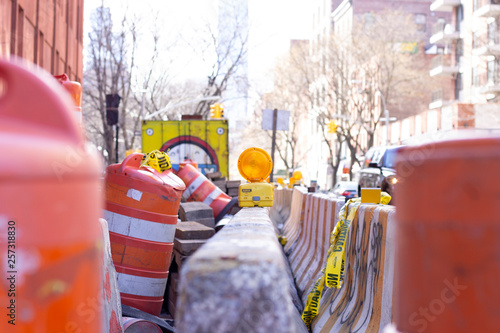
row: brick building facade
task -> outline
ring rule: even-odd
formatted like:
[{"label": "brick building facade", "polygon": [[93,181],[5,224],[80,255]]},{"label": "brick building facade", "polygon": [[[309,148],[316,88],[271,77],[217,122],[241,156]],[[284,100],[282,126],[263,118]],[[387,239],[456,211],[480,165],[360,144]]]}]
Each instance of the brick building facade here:
[{"label": "brick building facade", "polygon": [[83,0],[0,0],[0,57],[7,58],[14,56],[23,58],[43,68],[54,75],[65,73],[69,76],[70,80],[81,82],[83,68],[82,64],[83,58]]}]

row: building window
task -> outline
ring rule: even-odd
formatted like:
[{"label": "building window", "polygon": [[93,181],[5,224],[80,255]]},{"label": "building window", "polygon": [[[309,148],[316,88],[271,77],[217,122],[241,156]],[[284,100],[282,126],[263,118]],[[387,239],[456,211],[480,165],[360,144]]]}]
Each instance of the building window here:
[{"label": "building window", "polygon": [[44,46],[45,42],[43,33],[40,30],[39,35],[39,39],[38,43],[39,47],[38,61],[38,65],[43,68],[44,62]]},{"label": "building window", "polygon": [[60,73],[60,60],[59,51],[56,51],[55,63],[56,63],[55,69],[57,70],[55,72],[58,76]]},{"label": "building window", "polygon": [[425,14],[416,14],[415,17],[415,22],[419,31],[421,31],[425,32],[426,30],[426,23],[427,23]]},{"label": "building window", "polygon": [[487,64],[487,80],[488,84],[496,84],[498,80],[497,79],[498,64],[496,60],[489,60]]},{"label": "building window", "polygon": [[464,19],[463,5],[461,5],[457,7],[456,12],[456,31],[459,32],[461,31],[461,24]]},{"label": "building window", "polygon": [[498,21],[494,20],[488,24],[487,35],[488,33],[488,44],[498,44],[498,29],[497,22]]},{"label": "building window", "polygon": [[17,55],[21,57],[23,57],[23,49],[24,29],[24,11],[20,6],[18,10],[17,27]]},{"label": "building window", "polygon": [[472,80],[472,85],[474,86],[478,86],[479,84],[479,78],[478,71],[476,67],[472,67],[472,74],[471,72]]},{"label": "building window", "polygon": [[460,97],[462,89],[462,74],[460,73],[458,73],[455,82],[455,100],[460,100]]},{"label": "building window", "polygon": [[463,41],[462,39],[458,39],[456,43],[456,47],[455,56],[456,64],[459,64],[460,60],[460,57],[463,56],[464,52],[463,51]]},{"label": "building window", "polygon": [[375,18],[373,14],[374,13],[365,13],[364,16],[364,27],[367,28],[368,28],[372,27],[375,23]]}]

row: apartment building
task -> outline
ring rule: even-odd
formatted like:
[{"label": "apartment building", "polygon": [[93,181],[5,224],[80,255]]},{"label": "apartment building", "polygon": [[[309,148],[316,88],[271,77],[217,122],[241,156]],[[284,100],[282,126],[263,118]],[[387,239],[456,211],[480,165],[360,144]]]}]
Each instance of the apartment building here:
[{"label": "apartment building", "polygon": [[83,69],[82,63],[83,55],[83,0],[0,0],[0,57],[9,58],[13,56],[23,58],[55,75],[65,73],[69,76],[70,80],[81,82]]},{"label": "apartment building", "polygon": [[441,78],[443,82],[442,86],[432,93],[432,99],[428,110],[412,117],[391,124],[391,143],[420,143],[438,138],[455,137],[460,129],[471,129],[482,134],[498,133],[500,129],[500,81],[499,70],[500,44],[498,39],[500,11],[500,0],[435,0],[430,5],[431,11],[438,13],[451,13],[450,20],[440,20],[434,24],[430,42],[442,46],[432,60],[429,75],[434,78]]},{"label": "apartment building", "polygon": [[445,18],[449,17],[449,13],[439,13],[431,11],[429,6],[432,0],[400,0],[396,1],[390,0],[332,0],[332,14],[331,12],[332,26],[335,33],[348,33],[352,28],[353,19],[357,16],[368,15],[373,12],[380,12],[386,10],[400,10],[408,14],[412,14],[419,30],[423,32],[428,40],[432,33],[432,26],[441,18]]},{"label": "apartment building", "polygon": [[[432,11],[430,7],[432,0],[402,0],[398,1],[388,0],[316,0],[316,9],[313,14],[313,34],[310,45],[310,50],[312,57],[316,57],[317,62],[321,63],[321,55],[328,50],[323,49],[328,46],[326,42],[332,34],[343,36],[350,35],[355,20],[361,18],[369,19],[371,14],[387,10],[398,10],[411,15],[422,36],[420,40],[408,41],[413,46],[416,57],[421,57],[423,62],[429,62],[435,53],[442,53],[446,46],[439,43],[432,43],[430,39],[434,34],[433,28],[437,23],[450,21],[451,13]],[[417,103],[413,100],[402,108],[388,103],[387,108],[391,113],[391,117],[395,116],[399,119],[426,111],[431,99],[430,93],[419,97]],[[322,107],[332,103],[324,92],[328,89],[328,84],[322,73],[317,73],[316,78],[310,89],[313,97],[312,112],[319,113]],[[394,133],[390,130],[394,127],[396,133],[396,125],[391,125],[388,132],[383,125],[379,124],[375,144],[385,143],[387,135],[390,142]],[[329,153],[327,149],[327,145],[323,143],[311,151],[315,160],[324,161]],[[341,148],[342,161],[339,170],[345,170],[351,164],[346,147]],[[317,171],[319,175],[326,174],[326,182],[330,184],[332,175],[327,162],[325,167]],[[316,124],[310,123],[311,133],[321,131]],[[361,130],[361,141],[367,141],[365,133]],[[347,178],[342,173],[335,176],[338,180]],[[385,102],[381,101],[377,108],[385,106]],[[429,80],[443,80],[442,78],[429,78]],[[364,82],[360,82],[360,90],[363,89]],[[335,144],[335,139],[333,135],[331,144]],[[322,140],[318,135],[318,143]]]}]

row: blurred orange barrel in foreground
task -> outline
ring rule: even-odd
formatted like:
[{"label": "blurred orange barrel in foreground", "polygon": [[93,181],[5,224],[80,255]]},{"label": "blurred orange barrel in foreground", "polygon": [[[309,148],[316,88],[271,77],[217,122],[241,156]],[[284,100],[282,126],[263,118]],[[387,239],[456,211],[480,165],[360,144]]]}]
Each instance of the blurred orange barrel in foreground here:
[{"label": "blurred orange barrel in foreground", "polygon": [[0,332],[104,332],[102,314],[101,257],[102,245],[99,219],[103,201],[99,191],[101,166],[97,153],[91,152],[85,148],[79,127],[73,115],[73,105],[63,88],[48,74],[42,78],[24,69],[21,65],[0,60],[0,261],[1,265],[0,296],[1,311]]},{"label": "blurred orange barrel in foreground", "polygon": [[186,185],[169,169],[161,173],[149,166],[141,166],[142,153],[132,153],[120,164],[110,165],[106,171],[106,201],[105,218],[109,225],[111,246],[111,250],[118,278],[118,287],[120,291],[122,303],[159,316],[163,302],[163,297],[166,285],[177,221],[177,215],[181,197]]},{"label": "blurred orange barrel in foreground", "polygon": [[500,138],[484,138],[435,143],[404,149],[397,165],[397,172],[401,180],[397,188],[397,254],[395,267],[394,316],[397,330],[401,332],[424,332],[428,333],[447,332],[500,332],[500,171]]},{"label": "blurred orange barrel in foreground", "polygon": [[196,201],[204,203],[212,208],[214,217],[216,222],[223,218],[236,202],[236,200],[234,200],[215,185],[201,173],[197,169],[196,167],[189,163],[180,163],[179,169],[177,174],[184,182],[186,186],[186,189],[182,197],[188,201]]}]

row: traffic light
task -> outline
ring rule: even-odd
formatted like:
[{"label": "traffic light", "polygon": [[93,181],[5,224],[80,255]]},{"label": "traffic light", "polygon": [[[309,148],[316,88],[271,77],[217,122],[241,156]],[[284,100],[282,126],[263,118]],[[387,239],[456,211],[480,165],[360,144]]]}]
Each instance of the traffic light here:
[{"label": "traffic light", "polygon": [[223,105],[219,103],[215,103],[215,104],[210,105],[210,118],[218,119],[220,118],[224,118],[224,107]]},{"label": "traffic light", "polygon": [[219,109],[218,104],[214,104],[210,105],[210,118],[219,118]]},{"label": "traffic light", "polygon": [[114,125],[118,123],[118,108],[120,103],[121,97],[117,94],[107,94],[106,97],[106,116],[107,124],[110,126]]},{"label": "traffic light", "polygon": [[335,133],[337,129],[338,125],[336,124],[334,120],[330,120],[328,123],[328,133]]}]

